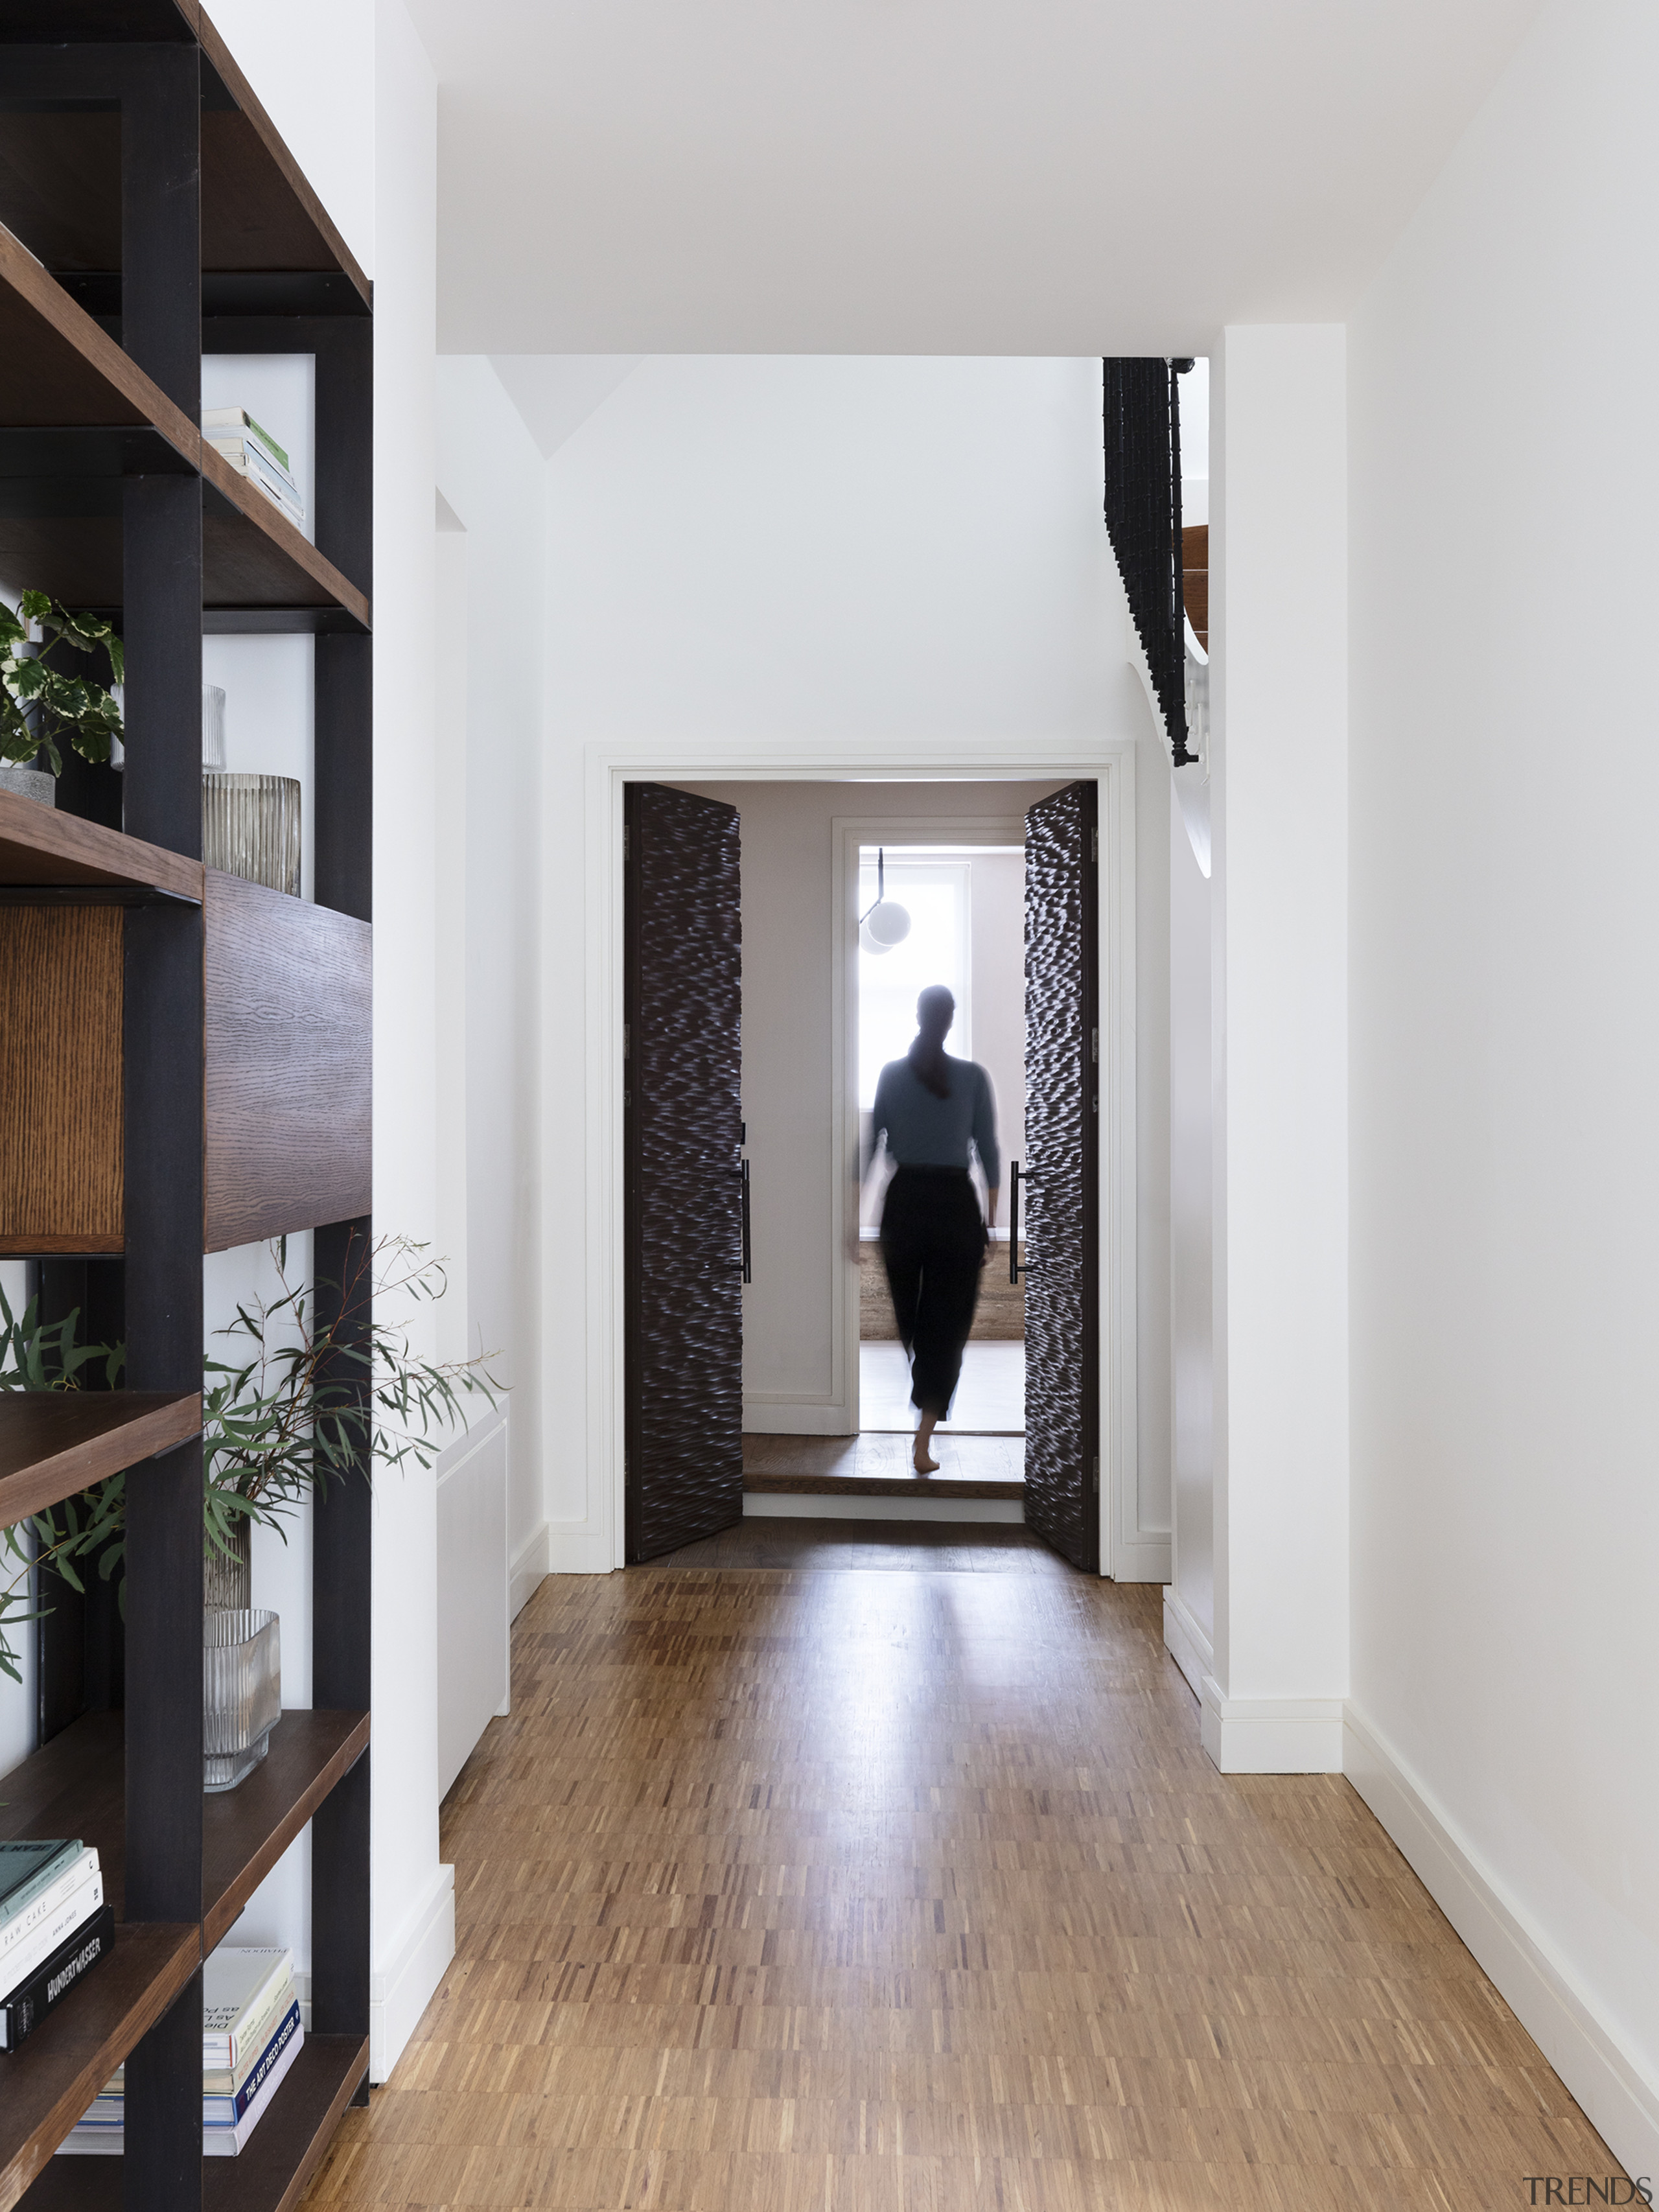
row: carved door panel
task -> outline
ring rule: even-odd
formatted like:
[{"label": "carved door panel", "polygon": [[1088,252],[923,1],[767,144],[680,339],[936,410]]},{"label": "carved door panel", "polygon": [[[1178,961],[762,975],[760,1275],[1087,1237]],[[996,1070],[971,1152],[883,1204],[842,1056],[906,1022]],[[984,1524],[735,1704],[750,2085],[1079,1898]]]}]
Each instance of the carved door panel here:
[{"label": "carved door panel", "polygon": [[1100,1486],[1098,1176],[1101,1079],[1097,975],[1097,786],[1092,781],[1074,783],[1030,809],[1026,817],[1026,1060],[1024,1227],[1026,1387],[1025,1516],[1027,1524],[1077,1567],[1097,1571],[1100,1563]]},{"label": "carved door panel", "polygon": [[626,1283],[625,1555],[629,1564],[652,1559],[735,1523],[742,1517],[742,1238],[739,834],[735,808],[654,784],[632,784],[625,788],[625,1226]]}]

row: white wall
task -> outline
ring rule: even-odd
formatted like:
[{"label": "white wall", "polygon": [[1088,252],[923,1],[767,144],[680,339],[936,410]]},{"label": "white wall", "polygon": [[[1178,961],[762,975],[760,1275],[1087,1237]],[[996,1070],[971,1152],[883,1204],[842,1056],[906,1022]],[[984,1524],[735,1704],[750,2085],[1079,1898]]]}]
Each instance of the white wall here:
[{"label": "white wall", "polygon": [[1659,427],[1651,407],[1603,409],[1606,378],[1659,356],[1659,299],[1650,280],[1659,175],[1650,94],[1659,69],[1659,16],[1640,0],[1577,0],[1549,7],[1407,231],[1352,323],[1353,1680],[1362,1784],[1631,2173],[1659,2172],[1659,1733],[1650,1621],[1658,1531],[1653,1347],[1659,1336],[1659,1164],[1652,1129],[1659,1053],[1652,1007],[1659,939],[1651,847],[1659,776],[1644,663],[1658,583]]},{"label": "white wall", "polygon": [[545,1545],[539,1407],[542,1381],[539,1000],[543,957],[539,840],[544,602],[543,463],[536,445],[489,363],[480,359],[442,359],[438,365],[438,483],[459,530],[444,533],[465,597],[441,605],[435,633],[441,651],[456,644],[465,655],[462,696],[448,700],[439,736],[441,872],[447,896],[441,957],[445,963],[446,1078],[459,1091],[464,1285],[452,1320],[470,1354],[490,1353],[489,1369],[513,1393],[508,1476],[509,1540],[514,1553],[538,1558]]},{"label": "white wall", "polygon": [[1339,326],[1230,328],[1212,360],[1211,552],[1218,587],[1212,618],[1212,1006],[1216,1115],[1215,1672],[1205,1686],[1204,1742],[1224,1771],[1334,1771],[1341,1766],[1340,1703],[1347,1686],[1346,445],[1343,330]]},{"label": "white wall", "polygon": [[1212,1424],[1213,1369],[1212,1024],[1210,884],[1199,869],[1178,806],[1170,806],[1169,828],[1170,943],[1170,1209],[1171,1457],[1173,1472],[1173,1584],[1165,1599],[1166,1640],[1197,1694],[1214,1664]]},{"label": "white wall", "polygon": [[[847,1259],[833,1237],[832,1212],[839,1164],[833,1152],[834,966],[844,939],[835,921],[833,821],[838,817],[1020,821],[1027,806],[1057,787],[1052,783],[679,783],[738,808],[742,822],[744,1108],[752,1177],[751,1221],[754,1281],[744,1290],[744,1423],[752,1429],[846,1434],[857,1425],[844,1368],[838,1374],[834,1347]],[[1011,1024],[1005,1006],[999,1048],[1008,1081],[1007,1034],[1014,1035],[1012,1068],[1023,1073],[1023,860],[999,855],[1015,894],[973,925],[974,1058],[981,1059],[978,983],[981,961],[990,969],[988,1012],[996,1034],[995,994],[1018,977]],[[994,862],[973,860],[976,897],[979,871]],[[849,1100],[857,1071],[847,1069]]]},{"label": "white wall", "polygon": [[[873,765],[897,752],[963,769],[977,746],[1071,752],[1127,742],[1153,749],[1152,725],[1126,657],[1126,609],[1101,516],[1100,367],[1092,360],[659,357],[641,362],[556,450],[547,466],[550,642],[544,814],[548,887],[543,929],[549,947],[574,945],[583,928],[584,747],[623,747],[664,763],[699,750],[706,764],[860,744]],[[550,1564],[603,1568],[611,1564],[606,1463],[578,1415],[589,1380],[587,1319],[565,1257],[568,1212],[548,1201],[544,1310],[547,1402],[562,1409],[546,1441]],[[546,965],[544,1153],[550,1162],[583,1158],[586,1108],[564,1045],[587,1018],[573,965],[550,957]],[[1143,962],[1160,975],[1167,904],[1136,914]],[[1168,1460],[1152,1464],[1141,1525],[1167,1513]],[[587,1033],[603,1049],[605,1009]],[[1167,1336],[1167,1292],[1152,1327]]]}]

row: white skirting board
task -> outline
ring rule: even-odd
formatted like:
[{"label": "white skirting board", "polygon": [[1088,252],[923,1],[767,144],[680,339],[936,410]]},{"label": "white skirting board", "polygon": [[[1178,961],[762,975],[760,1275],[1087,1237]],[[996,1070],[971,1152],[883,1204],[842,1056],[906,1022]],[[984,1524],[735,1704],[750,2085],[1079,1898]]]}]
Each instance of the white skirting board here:
[{"label": "white skirting board", "polygon": [[514,1620],[543,1579],[552,1571],[550,1559],[550,1525],[543,1520],[513,1552],[509,1565],[509,1615]]},{"label": "white skirting board", "polygon": [[1617,2027],[1599,2011],[1549,1941],[1395,1753],[1349,1704],[1345,1709],[1343,1771],[1630,2175],[1652,2176],[1659,2172],[1659,2083],[1624,2047]]},{"label": "white skirting board", "polygon": [[507,1401],[504,1399],[494,1412],[445,1449],[436,1469],[439,1797],[447,1794],[491,1717],[507,1711],[510,1680],[510,1617],[507,1547]]},{"label": "white skirting board", "polygon": [[794,1517],[875,1521],[1018,1524],[1024,1522],[1024,1502],[1018,1499],[850,1496],[845,1493],[815,1494],[763,1492],[744,1494],[744,1517]]},{"label": "white skirting board", "polygon": [[1228,1699],[1212,1674],[1204,1675],[1200,1686],[1202,1746],[1222,1774],[1342,1773],[1344,1704],[1341,1699]]},{"label": "white skirting board", "polygon": [[1213,1654],[1212,1639],[1171,1583],[1164,1589],[1164,1642],[1194,1695],[1202,1701],[1204,1679],[1213,1672]]},{"label": "white skirting board", "polygon": [[403,1932],[370,1975],[369,2033],[369,2079],[375,2084],[385,2083],[409,2041],[455,1953],[454,1877],[453,1866],[439,1863],[428,1898],[406,1923]]}]

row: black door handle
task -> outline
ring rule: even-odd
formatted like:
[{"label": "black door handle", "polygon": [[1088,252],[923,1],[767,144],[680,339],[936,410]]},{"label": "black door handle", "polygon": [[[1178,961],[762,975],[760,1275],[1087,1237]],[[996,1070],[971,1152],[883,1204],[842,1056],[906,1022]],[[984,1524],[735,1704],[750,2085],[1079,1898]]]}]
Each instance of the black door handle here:
[{"label": "black door handle", "polygon": [[751,1224],[750,1219],[750,1167],[749,1159],[745,1157],[741,1163],[741,1224],[742,1280],[745,1285],[752,1282]]},{"label": "black door handle", "polygon": [[1018,1285],[1019,1279],[1018,1251],[1018,1224],[1020,1167],[1017,1160],[1011,1163],[1010,1218],[1009,1221],[1010,1259],[1009,1278],[1011,1285]]}]

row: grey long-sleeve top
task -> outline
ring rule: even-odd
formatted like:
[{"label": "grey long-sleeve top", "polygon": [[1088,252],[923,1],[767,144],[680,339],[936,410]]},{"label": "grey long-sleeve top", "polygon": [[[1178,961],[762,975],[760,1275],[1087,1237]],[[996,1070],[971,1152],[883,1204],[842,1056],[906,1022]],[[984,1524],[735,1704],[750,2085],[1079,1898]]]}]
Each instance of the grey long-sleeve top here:
[{"label": "grey long-sleeve top", "polygon": [[872,1114],[872,1139],[884,1130],[889,1154],[898,1164],[968,1168],[970,1143],[991,1189],[1000,1188],[1001,1158],[997,1138],[994,1101],[990,1078],[981,1065],[945,1055],[951,1096],[940,1100],[921,1083],[906,1058],[884,1065],[877,1085]]}]

